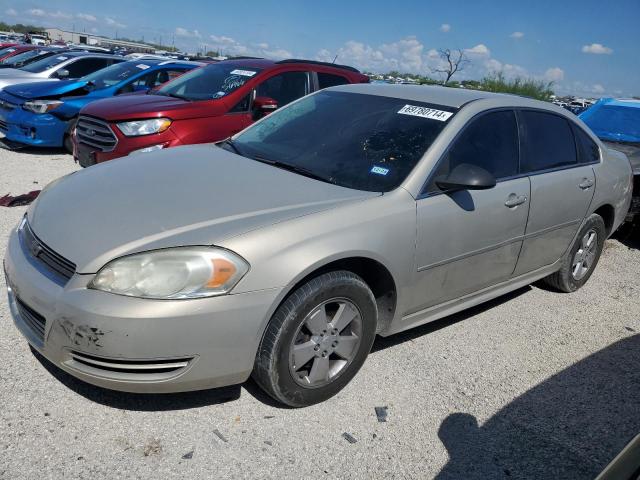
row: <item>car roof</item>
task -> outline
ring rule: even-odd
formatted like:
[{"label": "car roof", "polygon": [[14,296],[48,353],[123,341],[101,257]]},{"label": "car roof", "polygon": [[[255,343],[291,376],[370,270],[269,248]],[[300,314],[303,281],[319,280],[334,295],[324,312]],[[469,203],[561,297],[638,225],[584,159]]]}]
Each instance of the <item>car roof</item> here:
[{"label": "car roof", "polygon": [[382,96],[457,108],[477,100],[483,100],[500,99],[502,104],[506,98],[513,107],[524,107],[541,108],[564,113],[562,108],[550,103],[510,94],[496,93],[470,89],[429,85],[416,85],[372,83],[354,84],[331,87],[330,90]]},{"label": "car roof", "polygon": [[242,67],[266,69],[272,67],[287,65],[308,65],[310,70],[313,70],[313,66],[327,67],[359,74],[360,72],[356,69],[352,67],[336,64],[332,64],[324,62],[319,62],[311,60],[289,59],[277,61],[263,58],[241,58],[232,58],[216,63],[221,63],[235,65]]},{"label": "car roof", "polygon": [[115,59],[124,60],[123,57],[116,55],[84,51],[63,50],[59,53],[69,58],[89,56],[94,57]]},{"label": "car roof", "polygon": [[640,108],[640,99],[626,98],[620,98],[618,99],[612,98],[604,101],[603,103],[607,105],[620,106],[634,108]]},{"label": "car roof", "polygon": [[194,67],[206,65],[206,63],[202,62],[184,60],[174,59],[166,58],[168,59],[140,59],[142,60],[130,59],[126,60],[126,63],[132,63],[148,65],[149,67],[167,65],[173,65],[192,66]]}]

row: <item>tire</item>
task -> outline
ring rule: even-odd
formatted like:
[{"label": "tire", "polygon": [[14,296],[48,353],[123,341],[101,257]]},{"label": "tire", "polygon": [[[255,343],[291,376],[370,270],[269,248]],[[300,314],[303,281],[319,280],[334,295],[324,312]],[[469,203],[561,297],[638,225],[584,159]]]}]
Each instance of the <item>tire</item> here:
[{"label": "tire", "polygon": [[77,123],[77,118],[73,118],[70,122],[66,132],[65,132],[63,141],[63,145],[65,149],[68,153],[73,154],[73,142],[71,136],[76,123]]},{"label": "tire", "polygon": [[268,394],[281,403],[293,407],[303,407],[324,401],[339,392],[356,374],[366,359],[374,341],[377,323],[377,309],[375,299],[367,284],[360,277],[349,271],[334,271],[315,277],[295,290],[276,310],[267,327],[257,353],[253,374],[253,378]]},{"label": "tire", "polygon": [[[542,280],[548,285],[562,292],[569,293],[576,291],[580,288],[588,281],[594,270],[597,264],[603,249],[607,234],[605,224],[602,218],[596,214],[592,214],[583,225],[579,231],[573,244],[564,256],[560,270]],[[596,236],[591,247],[586,246],[591,233],[595,233]],[[577,268],[577,262],[582,257],[588,265]],[[585,252],[589,252],[587,256],[578,254],[579,251]]]}]

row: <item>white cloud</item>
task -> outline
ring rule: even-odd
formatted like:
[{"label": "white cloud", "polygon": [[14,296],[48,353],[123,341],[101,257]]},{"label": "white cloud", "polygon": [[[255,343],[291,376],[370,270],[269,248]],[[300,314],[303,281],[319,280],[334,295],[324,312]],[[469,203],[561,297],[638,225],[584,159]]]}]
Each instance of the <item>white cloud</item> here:
[{"label": "white cloud", "polygon": [[245,56],[250,55],[274,59],[281,59],[294,57],[290,51],[280,48],[270,46],[268,43],[262,42],[255,43],[250,45],[246,45],[230,37],[222,35],[220,36],[214,35],[210,35],[209,39],[214,43],[206,46],[218,51],[222,54],[228,56]]},{"label": "white cloud", "polygon": [[446,33],[448,33],[451,29],[451,25],[447,23],[445,23],[440,26],[440,31]]},{"label": "white cloud", "polygon": [[35,9],[30,9],[25,12],[28,14],[37,17],[43,17],[47,15],[47,14],[48,13],[41,9],[39,9],[33,8]]},{"label": "white cloud", "polygon": [[197,30],[195,30],[191,31],[182,27],[176,27],[175,31],[175,35],[179,37],[190,38],[201,38],[201,33]]},{"label": "white cloud", "polygon": [[47,17],[57,19],[69,19],[73,18],[73,15],[59,11],[53,12],[49,12],[39,8],[34,8],[32,9],[26,10],[26,14],[36,17]]},{"label": "white cloud", "polygon": [[114,19],[110,17],[105,17],[105,22],[108,26],[118,28],[126,28],[126,25],[123,24],[118,22]]},{"label": "white cloud", "polygon": [[524,37],[525,36],[523,32],[517,31],[516,31],[509,35],[512,38],[516,39],[520,39]]},{"label": "white cloud", "polygon": [[76,17],[80,19],[92,22],[96,22],[98,20],[97,19],[94,15],[83,13],[80,13],[76,14]]},{"label": "white cloud", "polygon": [[593,93],[597,94],[601,94],[605,92],[605,88],[600,84],[594,84],[591,88]]},{"label": "white cloud", "polygon": [[468,55],[475,56],[490,56],[490,51],[486,45],[482,44],[479,44],[469,49],[465,49],[465,53]]},{"label": "white cloud", "polygon": [[613,50],[610,48],[598,43],[593,43],[590,45],[585,45],[581,48],[583,53],[596,54],[612,54]]},{"label": "white cloud", "polygon": [[546,81],[554,82],[558,82],[563,80],[564,78],[564,72],[561,68],[557,67],[553,67],[548,69],[547,69],[543,77]]},{"label": "white cloud", "polygon": [[18,13],[15,9],[11,8],[10,8],[6,10],[5,13],[10,16],[17,16],[18,14]]}]

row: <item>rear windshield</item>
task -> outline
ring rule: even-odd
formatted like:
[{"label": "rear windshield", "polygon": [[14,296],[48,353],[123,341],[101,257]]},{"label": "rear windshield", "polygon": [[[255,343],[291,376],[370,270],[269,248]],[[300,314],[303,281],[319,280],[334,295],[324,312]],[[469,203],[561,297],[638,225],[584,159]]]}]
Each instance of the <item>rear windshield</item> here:
[{"label": "rear windshield", "polygon": [[156,94],[173,96],[193,101],[217,99],[223,97],[236,90],[258,74],[261,69],[251,67],[240,67],[231,64],[217,63],[193,70],[183,75],[159,89]]},{"label": "rear windshield", "polygon": [[4,59],[0,63],[0,64],[5,65],[20,65],[27,62],[29,60],[35,59],[39,56],[43,55],[50,52],[34,49],[25,51]]},{"label": "rear windshield", "polygon": [[603,105],[585,113],[582,119],[594,132],[598,137],[608,140],[636,142],[640,142],[640,108],[611,105]]},{"label": "rear windshield", "polygon": [[385,192],[395,189],[403,182],[454,114],[456,109],[407,100],[380,96],[331,91],[320,91],[274,113],[234,139],[233,144],[241,155],[267,162],[278,162],[301,169],[336,185],[360,190]]},{"label": "rear windshield", "polygon": [[0,49],[0,56],[3,55],[13,52],[16,50],[16,47],[6,47]]},{"label": "rear windshield", "polygon": [[71,58],[63,53],[58,54],[60,55],[50,56],[33,62],[20,68],[21,70],[33,73],[40,73],[53,67]]},{"label": "rear windshield", "polygon": [[115,64],[111,66],[97,71],[82,78],[83,81],[91,82],[95,88],[103,88],[115,85],[135,75],[143,72],[149,68],[149,65],[133,61],[135,62],[126,62]]}]

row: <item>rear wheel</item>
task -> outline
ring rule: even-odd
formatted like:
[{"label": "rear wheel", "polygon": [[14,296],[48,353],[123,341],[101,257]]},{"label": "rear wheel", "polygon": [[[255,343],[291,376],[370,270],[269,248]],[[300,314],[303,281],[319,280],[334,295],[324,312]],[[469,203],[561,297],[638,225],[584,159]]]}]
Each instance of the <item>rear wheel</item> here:
[{"label": "rear wheel", "polygon": [[290,295],[276,311],[267,327],[257,355],[253,376],[259,385],[276,400],[293,407],[302,407],[323,401],[336,394],[353,378],[364,362],[371,348],[375,335],[377,319],[377,309],[374,296],[368,286],[359,276],[347,271],[337,271],[320,275],[300,287]]},{"label": "rear wheel", "polygon": [[560,291],[569,293],[575,291],[583,286],[591,276],[600,257],[606,238],[606,228],[602,217],[596,214],[592,214],[581,228],[572,246],[564,257],[560,270],[544,279],[545,283]]}]

